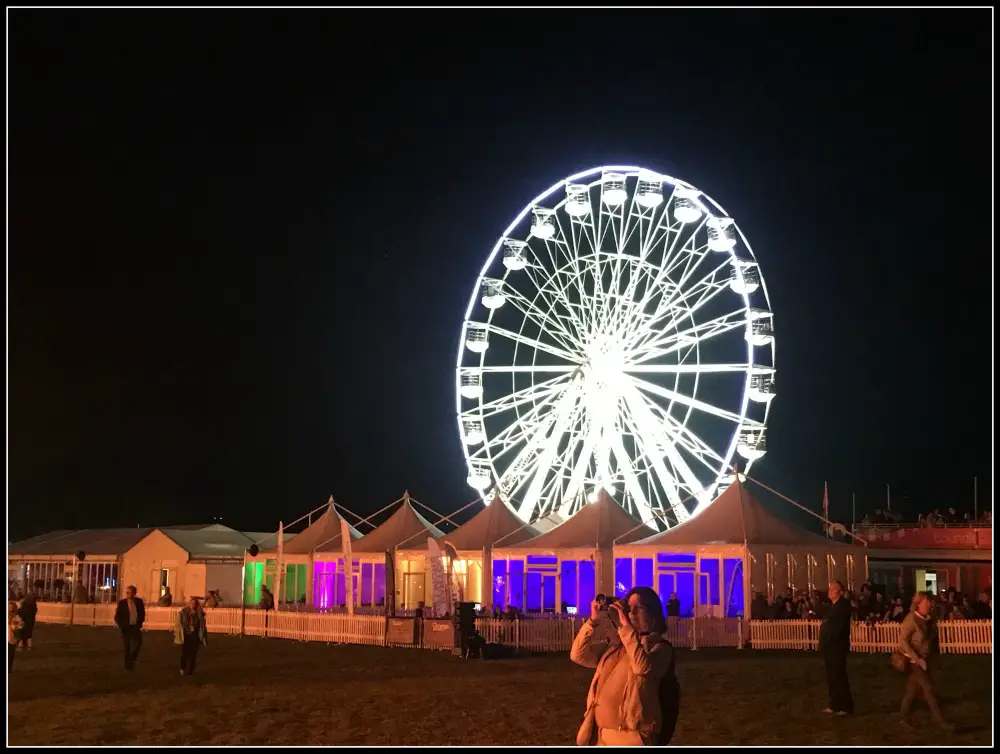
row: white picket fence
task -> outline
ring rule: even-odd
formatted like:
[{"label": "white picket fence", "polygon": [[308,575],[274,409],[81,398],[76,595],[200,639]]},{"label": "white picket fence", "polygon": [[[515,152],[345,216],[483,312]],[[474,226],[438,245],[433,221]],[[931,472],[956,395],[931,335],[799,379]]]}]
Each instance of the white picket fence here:
[{"label": "white picket fence", "polygon": [[[292,640],[382,646],[386,644],[386,620],[383,616],[230,608],[205,608],[208,633],[252,636]],[[693,649],[720,647],[742,648],[747,630],[753,649],[771,649],[818,650],[820,621],[797,620],[751,621],[748,628],[740,618],[668,618],[667,637],[675,647]],[[485,618],[476,618],[476,628],[487,642],[526,652],[568,652],[583,620],[579,617],[516,620]],[[941,652],[955,654],[992,654],[992,621],[950,621],[938,623]],[[37,622],[91,626],[114,626],[115,605],[74,605],[58,603],[38,603]],[[857,652],[888,653],[896,648],[900,627],[898,623],[853,623],[851,634],[851,650]],[[146,608],[145,630],[173,630],[180,607],[155,607]]]},{"label": "white picket fence", "polygon": [[[750,642],[754,649],[773,649],[818,650],[821,621],[795,620],[750,621]],[[950,654],[993,654],[992,621],[961,621],[943,621],[938,623],[940,652]],[[878,623],[854,622],[851,626],[851,651],[869,653],[890,653],[898,647],[901,623]]]}]

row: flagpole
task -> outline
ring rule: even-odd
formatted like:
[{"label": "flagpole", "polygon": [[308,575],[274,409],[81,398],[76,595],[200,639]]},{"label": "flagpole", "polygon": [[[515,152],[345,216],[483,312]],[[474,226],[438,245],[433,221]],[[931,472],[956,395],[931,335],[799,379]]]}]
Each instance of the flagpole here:
[{"label": "flagpole", "polygon": [[976,523],[978,520],[978,477],[974,477],[974,512],[973,523]]},{"label": "flagpole", "polygon": [[890,487],[889,483],[886,484],[887,494],[887,511],[891,511],[891,500]]},{"label": "flagpole", "polygon": [[832,538],[832,532],[829,519],[829,509],[828,486],[827,482],[824,481],[823,509],[824,527],[827,538]]},{"label": "flagpole", "polygon": [[852,526],[851,530],[853,536],[855,526],[856,518],[856,495],[852,490]]}]

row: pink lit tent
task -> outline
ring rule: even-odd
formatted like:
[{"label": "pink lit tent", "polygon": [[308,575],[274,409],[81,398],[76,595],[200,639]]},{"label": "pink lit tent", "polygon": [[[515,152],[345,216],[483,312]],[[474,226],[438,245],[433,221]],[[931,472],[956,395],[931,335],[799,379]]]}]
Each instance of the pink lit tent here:
[{"label": "pink lit tent", "polygon": [[[379,607],[384,603],[385,577],[385,553],[394,551],[399,544],[420,536],[438,538],[443,534],[413,508],[408,495],[404,495],[398,508],[387,520],[373,530],[352,543],[352,554],[355,603],[361,607]],[[316,582],[323,585],[321,590],[313,589],[318,604],[326,603],[332,606],[341,606],[346,598],[345,579],[346,569],[343,563],[342,548],[338,537],[336,541],[318,546],[314,552]],[[396,578],[397,606],[405,608],[408,589],[413,588],[415,601],[425,601],[423,572],[417,580],[406,570],[396,561]],[[430,597],[430,589],[425,596]]]}]

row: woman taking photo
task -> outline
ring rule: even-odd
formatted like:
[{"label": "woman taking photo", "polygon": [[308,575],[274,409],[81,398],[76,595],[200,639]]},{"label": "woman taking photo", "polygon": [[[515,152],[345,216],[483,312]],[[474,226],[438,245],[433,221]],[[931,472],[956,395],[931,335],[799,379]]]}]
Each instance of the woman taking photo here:
[{"label": "woman taking photo", "polygon": [[[591,602],[591,614],[575,638],[570,657],[575,664],[596,669],[588,694],[585,717],[577,735],[577,745],[629,746],[666,745],[673,733],[679,707],[679,691],[675,674],[675,659],[673,649],[663,635],[666,628],[662,606],[656,593],[648,587],[636,587],[630,591],[623,602],[613,601],[606,608],[602,600]],[[594,630],[598,625],[612,633],[610,640],[594,643]]]}]

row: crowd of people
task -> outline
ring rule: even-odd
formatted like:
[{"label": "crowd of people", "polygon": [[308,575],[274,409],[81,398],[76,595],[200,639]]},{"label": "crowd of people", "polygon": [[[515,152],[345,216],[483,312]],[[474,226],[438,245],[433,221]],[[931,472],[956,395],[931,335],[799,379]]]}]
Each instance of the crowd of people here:
[{"label": "crowd of people", "polygon": [[[761,593],[755,593],[751,606],[751,620],[823,620],[830,605],[828,596],[817,589],[810,594],[807,590],[796,591],[787,589],[769,598]],[[843,596],[850,608],[851,620],[871,623],[888,622],[902,623],[908,611],[910,597],[899,590],[890,598],[866,582],[858,592],[846,591]],[[933,605],[936,620],[987,620],[992,618],[991,592],[983,589],[975,599],[952,588],[943,591]]]},{"label": "crowd of people", "polygon": [[[944,510],[936,509],[926,514],[922,513],[918,514],[916,524],[921,527],[929,527],[962,524],[970,525],[977,524],[988,526],[992,525],[991,511],[987,510],[978,515],[968,512],[959,514],[953,506]],[[862,526],[893,524],[898,525],[906,523],[901,514],[897,511],[877,509],[873,514],[866,514],[859,523]]]}]

